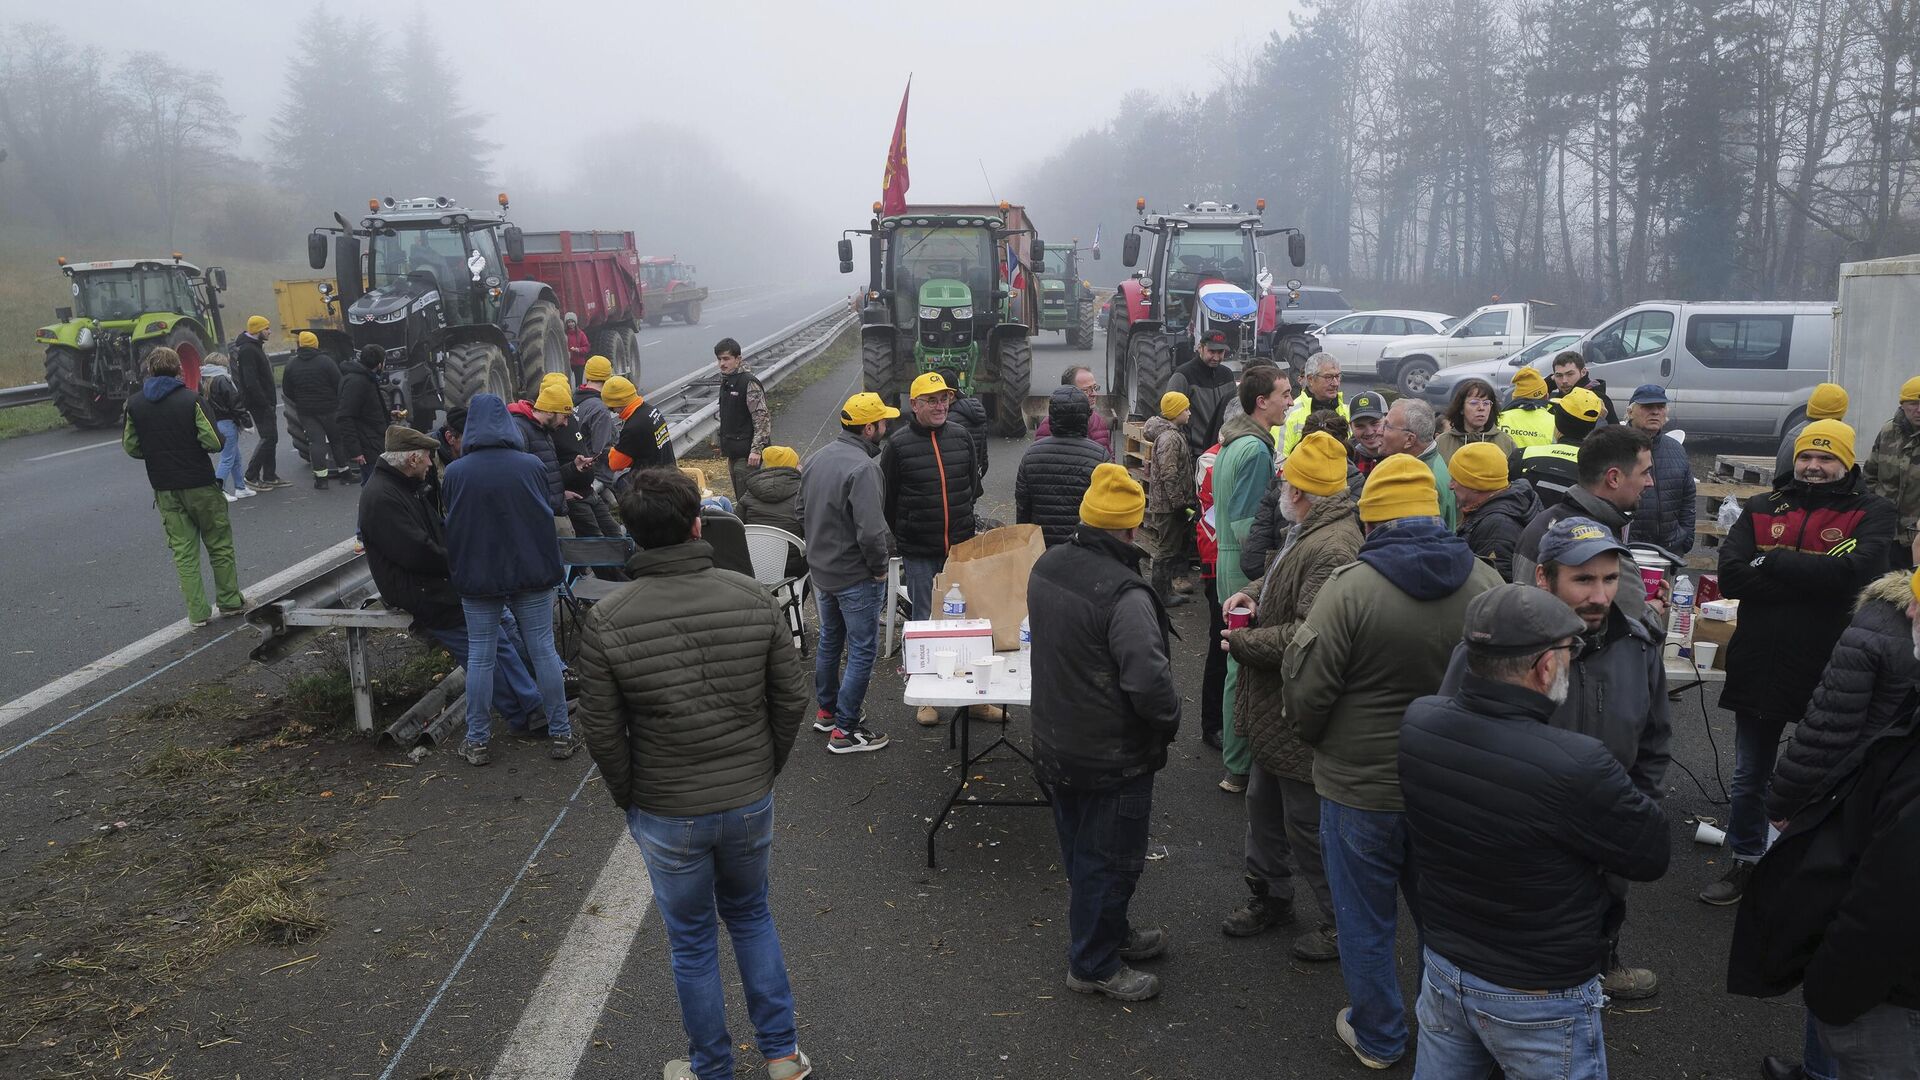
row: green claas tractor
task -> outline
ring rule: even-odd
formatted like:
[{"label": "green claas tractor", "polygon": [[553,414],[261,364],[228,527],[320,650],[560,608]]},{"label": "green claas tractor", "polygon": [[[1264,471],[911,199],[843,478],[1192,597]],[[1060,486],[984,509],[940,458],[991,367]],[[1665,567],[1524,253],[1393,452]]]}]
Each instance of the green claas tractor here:
[{"label": "green claas tractor", "polygon": [[174,252],[170,259],[129,259],[72,263],[61,257],[59,265],[69,281],[74,304],[55,308],[56,322],[36,329],[35,342],[44,346],[45,379],[62,418],[79,428],[113,427],[122,422],[125,400],[142,385],[146,353],[159,346],[171,347],[181,356],[183,381],[197,391],[203,357],[225,340],[218,295],[227,288],[224,268],[212,267],[203,272]]},{"label": "green claas tractor", "polygon": [[[1030,229],[1009,225],[1009,208],[931,208],[881,216],[877,215],[868,229],[849,231],[870,237],[870,283],[859,302],[865,387],[897,404],[918,374],[950,367],[957,376],[959,390],[980,396],[995,432],[1006,437],[1026,434],[1022,406],[1030,388],[1032,363],[1031,324],[1037,305],[1036,277],[1029,268],[1044,258],[1044,245],[1035,239],[1025,260]],[[837,244],[841,273],[852,273],[852,241],[844,238]]]},{"label": "green claas tractor", "polygon": [[[1082,276],[1078,260],[1082,250],[1075,239],[1071,246],[1044,245],[1044,262],[1040,283],[1041,302],[1038,329],[1064,331],[1068,347],[1083,350],[1092,349],[1095,330],[1095,304],[1091,283]],[[1100,259],[1098,246],[1090,249],[1094,260]]]}]

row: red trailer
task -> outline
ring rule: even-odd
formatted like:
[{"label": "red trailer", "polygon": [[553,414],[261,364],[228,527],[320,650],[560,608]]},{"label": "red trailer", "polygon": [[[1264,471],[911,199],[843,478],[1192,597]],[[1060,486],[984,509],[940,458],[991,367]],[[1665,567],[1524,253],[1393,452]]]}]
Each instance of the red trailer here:
[{"label": "red trailer", "polygon": [[514,279],[534,279],[550,287],[562,311],[577,314],[581,329],[589,335],[595,353],[608,357],[616,373],[638,380],[640,364],[636,327],[644,315],[640,258],[632,231],[562,231],[524,233],[525,256],[510,269]]}]

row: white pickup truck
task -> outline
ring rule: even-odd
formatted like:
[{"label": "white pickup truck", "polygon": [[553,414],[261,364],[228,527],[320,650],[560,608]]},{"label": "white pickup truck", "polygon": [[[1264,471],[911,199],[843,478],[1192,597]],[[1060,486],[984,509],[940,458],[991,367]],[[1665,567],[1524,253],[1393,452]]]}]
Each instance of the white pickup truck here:
[{"label": "white pickup truck", "polygon": [[1442,368],[1506,355],[1540,339],[1546,331],[1533,325],[1530,302],[1484,305],[1460,320],[1448,334],[1422,335],[1393,339],[1384,345],[1377,368],[1379,379],[1396,387],[1400,394],[1419,397],[1429,378]]}]

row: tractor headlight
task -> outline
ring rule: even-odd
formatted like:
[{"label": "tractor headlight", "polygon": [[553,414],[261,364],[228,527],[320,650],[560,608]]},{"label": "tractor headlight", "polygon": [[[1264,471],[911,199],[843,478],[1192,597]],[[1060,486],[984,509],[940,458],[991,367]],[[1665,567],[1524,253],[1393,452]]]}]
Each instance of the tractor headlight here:
[{"label": "tractor headlight", "polygon": [[390,313],[374,318],[373,321],[377,323],[386,324],[398,322],[404,319],[408,313],[408,309],[404,306]]},{"label": "tractor headlight", "polygon": [[924,319],[936,319],[940,317],[941,311],[940,307],[930,306],[922,306],[919,310],[919,316]]},{"label": "tractor headlight", "polygon": [[77,348],[82,349],[92,348],[94,344],[94,336],[91,327],[82,327],[77,331],[75,342]]},{"label": "tractor headlight", "polygon": [[971,305],[957,307],[952,310],[952,318],[959,320],[971,320],[974,316]]}]

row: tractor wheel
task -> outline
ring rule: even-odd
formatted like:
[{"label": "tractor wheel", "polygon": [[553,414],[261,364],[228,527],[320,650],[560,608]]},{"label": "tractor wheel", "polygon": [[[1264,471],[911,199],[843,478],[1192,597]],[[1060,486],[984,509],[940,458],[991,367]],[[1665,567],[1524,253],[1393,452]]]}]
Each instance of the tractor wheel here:
[{"label": "tractor wheel", "polygon": [[905,375],[906,365],[900,354],[896,335],[890,327],[882,327],[878,332],[862,335],[861,348],[863,378],[865,390],[878,394],[889,406],[897,406],[902,395],[907,391],[909,382]]},{"label": "tractor wheel", "polygon": [[640,349],[637,332],[629,328],[621,332],[619,336],[621,355],[615,359],[614,366],[617,374],[621,374],[638,385],[641,377]]},{"label": "tractor wheel", "polygon": [[79,351],[62,346],[51,346],[46,349],[44,363],[46,381],[57,409],[65,420],[74,427],[86,429],[112,427],[122,420],[124,402],[118,399],[99,396],[88,383],[83,373],[83,356]]},{"label": "tractor wheel", "polygon": [[1127,364],[1127,354],[1129,331],[1124,315],[1116,310],[1110,317],[1106,338],[1107,370],[1107,392],[1123,411],[1128,407],[1130,382]]},{"label": "tractor wheel", "polygon": [[651,328],[656,328],[662,324],[664,317],[658,314],[649,314],[644,317],[645,324]]},{"label": "tractor wheel", "polygon": [[541,379],[546,373],[557,372],[565,375],[570,371],[564,326],[558,309],[550,302],[536,301],[521,320],[516,347],[520,385],[529,401],[536,396]]},{"label": "tractor wheel", "polygon": [[1022,407],[1031,387],[1033,356],[1031,339],[1024,337],[1009,336],[1001,338],[997,345],[993,378],[997,388],[994,398],[991,422],[994,434],[1005,438],[1024,438],[1027,434]]},{"label": "tractor wheel", "polygon": [[282,427],[286,438],[302,461],[310,462],[309,439],[306,424],[291,402],[282,402]]},{"label": "tractor wheel", "polygon": [[1090,297],[1081,303],[1079,308],[1076,331],[1069,334],[1071,339],[1077,332],[1077,339],[1069,342],[1080,350],[1092,350],[1096,324],[1095,308]]},{"label": "tractor wheel", "polygon": [[146,356],[152,349],[163,346],[173,349],[181,359],[181,379],[191,389],[198,391],[201,367],[208,347],[196,331],[186,326],[177,326],[164,340],[156,342],[149,341],[136,351],[136,370],[144,372]]},{"label": "tractor wheel", "polygon": [[697,300],[683,308],[681,312],[681,318],[689,326],[698,324],[701,314],[701,304]]},{"label": "tractor wheel", "polygon": [[1158,415],[1159,402],[1174,368],[1173,337],[1153,330],[1131,336],[1128,342],[1128,363],[1134,379],[1134,414],[1143,417]]},{"label": "tractor wheel", "polygon": [[615,374],[633,379],[637,361],[637,343],[633,331],[614,326],[606,326],[592,332],[590,336],[593,354],[607,357]]},{"label": "tractor wheel", "polygon": [[448,409],[467,406],[472,397],[480,393],[492,393],[509,400],[514,393],[515,381],[509,367],[508,357],[495,345],[485,342],[471,342],[450,348],[445,352],[443,363],[444,404]]},{"label": "tractor wheel", "polygon": [[1294,334],[1279,339],[1276,346],[1273,359],[1286,367],[1296,387],[1300,385],[1306,360],[1317,351],[1317,343],[1308,335]]}]

